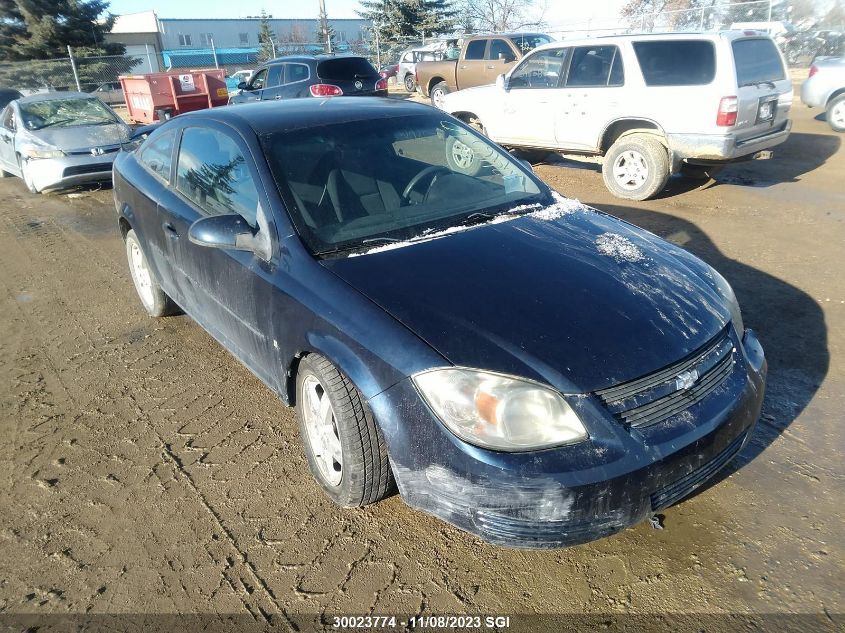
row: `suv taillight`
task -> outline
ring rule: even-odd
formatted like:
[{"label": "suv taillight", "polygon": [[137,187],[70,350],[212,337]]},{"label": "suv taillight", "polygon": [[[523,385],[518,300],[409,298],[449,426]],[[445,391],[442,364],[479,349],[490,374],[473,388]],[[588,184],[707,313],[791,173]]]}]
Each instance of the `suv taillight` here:
[{"label": "suv taillight", "polygon": [[735,125],[737,120],[738,100],[736,96],[730,96],[721,98],[718,111],[716,125],[728,127]]},{"label": "suv taillight", "polygon": [[813,77],[818,72],[818,68],[814,65],[812,65],[809,70],[808,78]]},{"label": "suv taillight", "polygon": [[379,91],[386,90],[387,90],[388,86],[387,79],[383,78],[376,82],[375,86],[375,90]]},{"label": "suv taillight", "polygon": [[342,96],[343,92],[341,88],[335,85],[327,84],[313,84],[309,89],[312,97],[327,97]]}]

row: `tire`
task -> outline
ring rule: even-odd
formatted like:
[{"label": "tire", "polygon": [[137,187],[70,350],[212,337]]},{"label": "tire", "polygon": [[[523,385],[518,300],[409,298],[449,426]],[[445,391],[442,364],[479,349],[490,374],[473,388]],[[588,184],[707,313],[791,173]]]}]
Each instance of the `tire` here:
[{"label": "tire", "polygon": [[845,92],[831,100],[828,104],[826,111],[827,122],[834,131],[839,132],[845,132]]},{"label": "tire", "polygon": [[446,155],[446,159],[448,166],[452,171],[470,176],[475,176],[481,171],[483,162],[470,147],[455,137],[449,137],[447,141]]},{"label": "tire", "polygon": [[328,496],[337,504],[346,507],[359,507],[379,501],[393,491],[395,486],[384,439],[357,388],[330,361],[318,354],[309,354],[300,361],[296,379],[296,409],[300,432],[309,466],[313,475]]},{"label": "tire", "polygon": [[430,97],[432,105],[442,110],[443,108],[443,100],[450,92],[449,88],[446,81],[441,81],[433,86],[430,91]]},{"label": "tire", "polygon": [[669,161],[666,149],[657,139],[645,134],[634,134],[618,139],[611,147],[604,158],[602,168],[603,179],[608,190],[616,197],[633,200],[645,200],[651,198],[663,189],[669,177]]},{"label": "tire", "polygon": [[416,83],[414,75],[409,73],[404,77],[403,82],[406,92],[413,93],[416,89]]},{"label": "tire", "polygon": [[19,158],[19,165],[21,173],[21,177],[28,190],[32,193],[36,194],[40,193],[40,189],[36,186],[27,167],[26,163]]},{"label": "tire", "polygon": [[718,164],[710,165],[697,165],[683,163],[681,167],[680,171],[683,176],[694,180],[708,180],[713,179],[724,169],[725,165]]},{"label": "tire", "polygon": [[141,247],[135,231],[130,229],[126,234],[125,243],[127,258],[134,285],[143,306],[147,313],[152,317],[162,317],[174,314],[179,311],[178,307],[162,289],[149,266],[145,255]]}]

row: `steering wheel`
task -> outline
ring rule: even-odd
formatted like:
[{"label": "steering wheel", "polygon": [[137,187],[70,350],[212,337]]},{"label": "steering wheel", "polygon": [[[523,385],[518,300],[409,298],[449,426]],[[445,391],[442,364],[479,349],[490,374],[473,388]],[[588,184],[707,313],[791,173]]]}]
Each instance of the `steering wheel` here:
[{"label": "steering wheel", "polygon": [[425,168],[415,175],[408,184],[404,190],[402,196],[404,200],[409,201],[409,197],[414,189],[422,180],[428,176],[433,175],[429,188],[430,189],[440,172],[444,172],[448,174],[453,173],[447,167],[434,165]]}]

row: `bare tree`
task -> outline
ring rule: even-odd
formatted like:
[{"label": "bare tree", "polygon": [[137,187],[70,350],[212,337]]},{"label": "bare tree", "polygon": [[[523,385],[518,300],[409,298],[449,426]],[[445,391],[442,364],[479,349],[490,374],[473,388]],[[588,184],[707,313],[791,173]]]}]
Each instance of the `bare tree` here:
[{"label": "bare tree", "polygon": [[467,32],[478,31],[510,31],[528,28],[540,28],[544,23],[544,19],[547,8],[548,0],[457,0],[453,5],[457,12],[457,21]]}]

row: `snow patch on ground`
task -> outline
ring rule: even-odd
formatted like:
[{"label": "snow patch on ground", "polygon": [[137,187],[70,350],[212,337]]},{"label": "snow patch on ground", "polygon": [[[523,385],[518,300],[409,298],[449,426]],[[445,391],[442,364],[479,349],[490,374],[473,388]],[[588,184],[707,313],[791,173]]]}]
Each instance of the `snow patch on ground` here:
[{"label": "snow patch on ground", "polygon": [[595,243],[598,250],[601,254],[611,257],[620,262],[637,262],[646,258],[638,246],[625,237],[614,233],[604,233],[596,238]]}]

